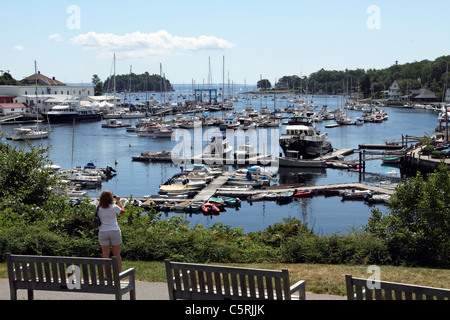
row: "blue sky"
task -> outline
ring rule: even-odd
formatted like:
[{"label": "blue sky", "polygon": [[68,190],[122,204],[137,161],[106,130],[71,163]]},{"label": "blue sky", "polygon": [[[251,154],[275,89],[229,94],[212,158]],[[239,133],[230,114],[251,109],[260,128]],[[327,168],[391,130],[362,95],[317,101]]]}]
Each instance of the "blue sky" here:
[{"label": "blue sky", "polygon": [[34,73],[34,60],[42,73],[68,83],[90,83],[93,74],[98,74],[103,81],[112,73],[113,53],[117,55],[117,74],[127,74],[132,66],[135,73],[159,74],[161,63],[166,77],[173,83],[200,84],[208,80],[210,58],[213,83],[223,83],[223,57],[225,57],[225,82],[255,84],[261,77],[274,81],[285,75],[307,75],[321,69],[332,70],[382,68],[389,67],[397,61],[401,64],[425,59],[432,60],[440,56],[450,54],[450,2],[446,1],[360,0],[335,1],[323,0],[314,1],[294,0],[260,1],[248,0],[207,1],[199,0],[151,0],[105,1],[101,0],[39,1],[24,0],[2,3],[2,23],[0,59],[0,70],[9,70],[17,80]]}]

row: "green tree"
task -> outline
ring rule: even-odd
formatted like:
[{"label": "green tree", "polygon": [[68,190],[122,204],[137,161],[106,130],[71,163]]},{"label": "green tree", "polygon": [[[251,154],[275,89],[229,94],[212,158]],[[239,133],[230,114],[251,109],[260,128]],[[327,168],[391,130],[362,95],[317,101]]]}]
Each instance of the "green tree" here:
[{"label": "green tree", "polygon": [[257,87],[258,89],[267,90],[271,88],[272,86],[269,80],[267,79],[262,79],[257,82]]},{"label": "green tree", "polygon": [[45,165],[51,163],[48,159],[48,150],[45,148],[39,148],[29,145],[23,146],[19,149],[8,144],[0,144],[0,184],[2,187],[0,189],[0,227],[10,224],[17,225],[25,223],[34,222],[40,220],[44,217],[50,217],[53,210],[48,204],[56,196],[52,191],[57,186],[56,178],[50,175],[49,171],[45,169]]},{"label": "green tree", "polygon": [[9,85],[18,86],[19,84],[19,82],[12,77],[11,74],[6,72],[0,78],[0,85]]},{"label": "green tree", "polygon": [[416,265],[422,265],[446,267],[450,266],[450,176],[446,164],[442,163],[426,180],[419,172],[414,178],[409,178],[398,186],[389,203],[391,211],[383,214],[377,209],[373,211],[367,226],[367,231],[385,240],[396,263],[404,263]]},{"label": "green tree", "polygon": [[95,87],[94,92],[95,92],[95,96],[100,96],[105,92],[104,89],[103,84],[101,80],[98,76],[99,75],[94,74],[92,79],[92,83],[93,83]]}]

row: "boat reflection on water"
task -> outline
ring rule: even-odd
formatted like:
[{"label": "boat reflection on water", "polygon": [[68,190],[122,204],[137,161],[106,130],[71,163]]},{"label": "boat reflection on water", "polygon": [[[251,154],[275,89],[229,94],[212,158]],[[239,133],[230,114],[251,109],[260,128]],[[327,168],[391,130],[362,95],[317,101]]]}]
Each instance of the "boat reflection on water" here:
[{"label": "boat reflection on water", "polygon": [[314,185],[316,180],[319,178],[326,178],[327,174],[326,168],[294,168],[280,167],[278,173],[278,181],[279,185],[305,184],[306,185]]}]

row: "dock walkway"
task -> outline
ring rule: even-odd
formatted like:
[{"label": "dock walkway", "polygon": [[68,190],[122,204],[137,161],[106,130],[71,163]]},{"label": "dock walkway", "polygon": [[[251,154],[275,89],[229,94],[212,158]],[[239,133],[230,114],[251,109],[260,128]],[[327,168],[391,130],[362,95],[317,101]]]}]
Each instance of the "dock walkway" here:
[{"label": "dock walkway", "polygon": [[208,185],[195,196],[192,200],[194,202],[204,202],[208,201],[211,197],[215,195],[217,191],[217,189],[222,187],[234,173],[235,172],[231,172],[227,171],[215,179]]},{"label": "dock walkway", "polygon": [[276,193],[280,193],[297,190],[300,191],[307,191],[309,190],[314,191],[321,192],[325,190],[344,189],[355,189],[370,190],[375,193],[391,195],[394,193],[394,190],[385,188],[378,186],[369,185],[355,182],[356,183],[349,183],[335,184],[315,186],[301,187],[290,187],[284,188],[280,187],[274,188],[268,187],[265,189],[260,190],[244,191],[239,191],[239,194],[235,194],[231,191],[221,191],[216,193],[217,195],[228,196],[239,196],[245,198],[254,195],[255,193],[268,194],[276,192]]}]

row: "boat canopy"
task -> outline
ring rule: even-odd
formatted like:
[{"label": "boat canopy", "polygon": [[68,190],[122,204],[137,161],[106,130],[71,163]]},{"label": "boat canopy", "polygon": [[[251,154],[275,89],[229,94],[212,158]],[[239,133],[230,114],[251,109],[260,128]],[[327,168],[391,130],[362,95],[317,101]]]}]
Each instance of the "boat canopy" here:
[{"label": "boat canopy", "polygon": [[286,131],[291,130],[306,130],[308,131],[314,129],[310,126],[300,125],[289,125],[286,127]]}]

